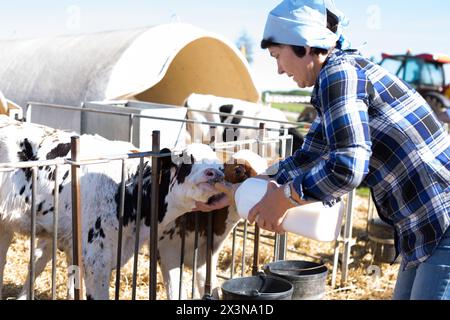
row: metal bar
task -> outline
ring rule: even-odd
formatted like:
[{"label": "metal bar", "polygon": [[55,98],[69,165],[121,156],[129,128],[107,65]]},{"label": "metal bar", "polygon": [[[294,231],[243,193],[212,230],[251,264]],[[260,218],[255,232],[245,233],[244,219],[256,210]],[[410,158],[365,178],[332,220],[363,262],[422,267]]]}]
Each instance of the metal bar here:
[{"label": "metal bar", "polygon": [[[80,112],[80,135],[85,134],[86,132],[86,118],[87,118],[85,113],[84,112]],[[85,102],[82,102],[81,104],[81,108],[78,110],[83,110],[85,107]]]},{"label": "metal bar", "polygon": [[236,245],[236,241],[237,225],[233,230],[232,247],[231,268],[230,273],[231,271],[230,279],[233,279],[235,271],[235,257]]},{"label": "metal bar", "polygon": [[[157,120],[177,122],[198,124],[212,126],[221,126],[230,128],[253,129],[257,130],[259,127],[251,126],[244,126],[235,124],[221,123],[211,122],[205,121],[201,121],[186,119],[179,119],[163,117],[135,114],[134,117],[137,118],[152,119]],[[76,107],[58,105],[44,104],[31,103],[30,105],[39,106],[39,105],[51,108],[55,108],[69,110],[75,110],[79,112],[90,112],[103,114],[116,115],[121,116],[128,117],[129,113],[125,113],[110,111],[98,110],[87,108],[80,109]],[[275,131],[280,131],[280,129],[269,128],[266,130]]]},{"label": "metal bar", "polygon": [[348,266],[350,258],[351,253],[352,239],[352,230],[353,218],[354,204],[355,190],[353,190],[348,194],[347,203],[346,218],[344,232],[344,247],[342,261],[342,269],[341,286],[345,286],[347,282],[348,278]]},{"label": "metal bar", "polygon": [[263,121],[264,122],[273,122],[282,124],[301,125],[307,122],[301,122],[283,121],[279,121],[271,119],[248,116],[236,114],[224,113],[225,112],[207,111],[198,109],[194,109],[188,108],[187,112],[194,112],[201,113],[214,114],[216,115],[229,117],[230,116],[234,118],[246,119]]},{"label": "metal bar", "polygon": [[246,219],[244,222],[244,228],[243,245],[241,261],[242,265],[241,276],[244,276],[245,268],[245,260],[246,248],[247,236],[248,222]]},{"label": "metal bar", "polygon": [[122,161],[122,170],[120,190],[120,198],[119,209],[118,224],[119,222],[118,231],[117,256],[116,270],[115,289],[115,300],[120,300],[120,286],[121,266],[122,250],[123,228],[123,221],[125,201],[125,189],[126,177],[125,162],[125,158]]},{"label": "metal bar", "polygon": [[335,240],[334,247],[334,252],[333,263],[332,272],[331,287],[334,289],[336,286],[336,282],[338,266],[339,254],[340,243],[339,240]]},{"label": "metal bar", "polygon": [[31,216],[31,229],[30,252],[30,277],[28,299],[33,301],[35,298],[34,292],[35,272],[35,253],[36,231],[36,218],[37,184],[37,176],[36,167],[32,167],[32,193]]},{"label": "metal bar", "polygon": [[[158,225],[159,201],[160,169],[160,157],[152,157],[152,169],[151,199],[155,199],[151,201],[150,230],[150,242],[149,246],[150,252],[150,271],[149,282],[150,280],[149,289],[149,300],[156,300],[157,294],[157,275],[158,253]],[[152,131],[152,150],[155,154],[160,152],[160,131]]]},{"label": "metal bar", "polygon": [[180,264],[180,275],[179,280],[180,278],[179,285],[179,297],[178,295],[179,300],[181,300],[183,287],[183,275],[184,267],[185,251],[186,231],[186,215],[185,215],[181,217],[182,222],[181,225],[182,225],[180,233],[181,239],[181,243]]},{"label": "metal bar", "polygon": [[[285,260],[286,258],[287,249],[288,237],[288,233],[284,233],[286,234],[279,235],[278,250],[278,255],[277,260]],[[282,147],[281,154],[282,158],[287,158],[285,157],[292,154],[292,140],[290,139],[289,144],[287,139],[279,140],[282,141]],[[287,128],[283,133],[287,136],[288,134]]]},{"label": "metal bar", "polygon": [[[81,228],[82,224],[81,220],[80,177],[80,167],[72,164],[71,169],[72,197],[72,229],[73,251],[73,264],[75,267],[75,287],[74,296],[75,300],[83,300],[83,276],[82,253],[82,245]],[[71,158],[76,161],[79,161],[80,147],[80,138],[74,135],[71,139]]]},{"label": "metal bar", "polygon": [[59,178],[59,165],[55,165],[54,177],[55,181],[54,188],[54,201],[53,228],[52,251],[52,300],[56,300],[56,271],[57,247],[58,226],[59,212],[59,188],[58,184]]},{"label": "metal bar", "polygon": [[214,236],[213,232],[214,228],[213,213],[209,212],[211,213],[205,213],[208,215],[207,228],[207,233],[206,256],[206,268],[205,291],[205,295],[211,295],[211,283],[212,265],[212,261],[214,241]]},{"label": "metal bar", "polygon": [[254,248],[253,263],[252,270],[252,274],[255,275],[258,273],[259,265],[260,261],[259,260],[259,256],[260,236],[260,228],[255,224]]},{"label": "metal bar", "polygon": [[213,149],[214,150],[216,149],[217,137],[217,127],[215,126],[211,126],[209,131],[210,135],[210,138],[208,142],[206,139],[205,143],[210,145]]},{"label": "metal bar", "polygon": [[41,167],[45,166],[60,165],[65,164],[65,160],[63,159],[54,159],[56,160],[36,161],[16,162],[4,163],[0,163],[0,171],[2,168],[7,169],[9,169],[6,171],[12,170],[10,171],[23,168]]},{"label": "metal bar", "polygon": [[133,139],[134,125],[134,114],[130,113],[129,116],[129,142],[132,143],[133,143]]},{"label": "metal bar", "polygon": [[199,216],[197,213],[195,216],[195,226],[194,245],[194,251],[193,262],[192,289],[192,299],[196,298],[195,297],[195,287],[197,272],[198,252],[198,242],[199,236],[198,238],[199,228]]},{"label": "metal bar", "polygon": [[[253,259],[252,274],[255,275],[257,274],[259,266],[259,256],[260,234],[260,230],[259,226],[255,223],[254,230],[254,246]],[[265,148],[263,143],[262,142],[264,139],[266,135],[265,127],[265,123],[261,122],[259,125],[258,139],[257,143],[258,153],[260,156],[264,158],[265,154]]]},{"label": "metal bar", "polygon": [[[280,139],[279,148],[279,153],[280,157],[284,159],[286,154],[286,151],[287,143],[285,139]],[[281,136],[287,136],[288,134],[288,130],[286,129],[284,129]]]},{"label": "metal bar", "polygon": [[145,157],[150,157],[157,156],[161,157],[166,156],[170,156],[170,153],[160,154],[156,154],[152,152],[141,152],[137,153],[133,153],[105,156],[96,158],[88,159],[80,159],[76,161],[72,159],[65,158],[61,158],[53,160],[37,161],[16,162],[4,163],[0,163],[0,172],[4,172],[13,171],[17,169],[27,168],[31,168],[35,166],[40,167],[47,166],[62,165],[64,164],[74,166],[79,166],[93,164],[97,164],[106,163],[110,162],[114,160],[133,159]]},{"label": "metal bar", "polygon": [[133,269],[132,282],[132,300],[136,300],[137,271],[138,263],[139,244],[140,232],[141,208],[142,210],[142,195],[143,177],[143,173],[144,159],[141,157],[138,172],[138,193],[137,202],[136,225],[135,229],[136,229],[134,253]]},{"label": "metal bar", "polygon": [[278,247],[278,255],[277,260],[285,260],[286,256],[287,238],[287,233],[283,234],[280,234],[279,236]]},{"label": "metal bar", "polygon": [[[226,149],[231,148],[234,146],[252,145],[257,144],[258,140],[259,139],[251,139],[247,140],[242,140],[226,142],[217,142],[216,144],[216,148],[219,149]],[[292,141],[292,136],[288,135],[290,136],[280,136],[277,138],[267,138],[260,142],[263,144],[277,143],[281,140]],[[292,143],[290,147],[292,151]],[[289,155],[293,152],[291,151],[288,154]],[[270,129],[264,129],[267,131]],[[287,146],[287,150],[289,150],[289,149]]]},{"label": "metal bar", "polygon": [[279,234],[275,234],[274,239],[274,260],[272,261],[279,261],[277,260],[279,256],[279,244],[278,246],[279,240]]}]

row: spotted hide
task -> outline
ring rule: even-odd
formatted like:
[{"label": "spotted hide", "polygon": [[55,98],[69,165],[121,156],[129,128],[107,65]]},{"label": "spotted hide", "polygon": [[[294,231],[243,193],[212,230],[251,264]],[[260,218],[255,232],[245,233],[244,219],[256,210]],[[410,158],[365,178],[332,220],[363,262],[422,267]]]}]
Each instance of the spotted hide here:
[{"label": "spotted hide", "polygon": [[[236,99],[225,98],[212,95],[197,94],[193,93],[186,99],[184,104],[188,109],[187,115],[189,119],[198,121],[240,125],[254,127],[259,127],[259,120],[241,118],[235,116],[245,116],[278,121],[288,121],[284,113],[281,111],[272,107]],[[250,139],[255,139],[259,136],[257,130],[251,129],[236,128],[217,126],[216,141],[220,142]],[[275,129],[288,128],[288,134],[293,135],[293,152],[301,147],[303,143],[303,136],[292,125],[275,122],[267,122],[265,127]],[[189,124],[187,125],[190,140],[194,142],[201,142],[206,138],[210,136],[210,127],[206,125],[196,124]],[[189,109],[195,109],[206,111],[219,112],[229,114],[229,116],[214,114],[189,111]],[[275,138],[280,134],[276,131],[268,131],[268,138]]]},{"label": "spotted hide", "polygon": [[[126,183],[124,223],[121,261],[124,265],[133,254],[136,226],[140,227],[140,245],[148,241],[151,226],[149,217],[151,201],[159,201],[158,229],[161,234],[170,223],[183,214],[192,210],[195,206],[195,201],[206,201],[217,194],[212,184],[223,179],[223,166],[217,162],[214,152],[206,145],[194,144],[187,147],[182,157],[175,156],[162,158],[160,176],[160,199],[151,199],[151,176],[152,168],[146,158],[143,169],[142,221],[136,222],[139,159],[130,159],[126,161]],[[111,272],[116,267],[119,201],[121,174],[121,161],[113,161],[109,163],[82,166],[80,175],[82,234],[82,252],[84,263],[86,294],[88,299],[109,299],[108,295]],[[71,176],[67,164],[59,168],[59,174],[55,175],[54,167],[38,167],[36,204],[37,208],[36,226],[38,238],[36,268],[36,277],[43,271],[44,267],[51,258],[51,239],[53,227],[53,194],[56,175],[59,195],[58,247],[65,252],[71,266],[72,232]],[[0,116],[0,163],[54,159],[67,156],[69,152],[71,133],[36,125],[12,121]],[[30,234],[31,190],[31,169],[20,169],[9,172],[0,172],[0,274],[2,278],[6,259],[6,254],[14,233]],[[132,144],[115,141],[109,141],[99,136],[84,135],[80,137],[81,159],[113,154],[124,154],[136,149]],[[25,285],[21,297],[25,297],[29,288]]]}]

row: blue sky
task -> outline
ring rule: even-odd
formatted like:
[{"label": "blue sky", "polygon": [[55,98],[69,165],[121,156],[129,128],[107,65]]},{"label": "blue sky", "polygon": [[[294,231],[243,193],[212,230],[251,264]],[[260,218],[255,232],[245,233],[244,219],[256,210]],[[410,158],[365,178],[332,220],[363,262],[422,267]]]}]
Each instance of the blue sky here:
[{"label": "blue sky", "polygon": [[[85,33],[107,30],[149,26],[170,22],[177,19],[182,22],[189,23],[224,36],[233,42],[245,31],[254,42],[254,61],[251,67],[258,88],[262,90],[271,89],[283,90],[296,89],[295,83],[286,77],[277,75],[275,62],[266,51],[258,49],[268,12],[279,3],[279,0],[229,0],[225,1],[209,0],[130,0],[124,1],[88,0],[70,1],[64,0],[52,1],[46,0],[34,1],[17,0],[0,2],[0,39],[42,37],[64,34]],[[381,52],[402,53],[409,48],[415,53],[429,52],[450,54],[450,1],[442,0],[412,1],[402,0],[335,0],[336,4],[350,19],[350,24],[345,33],[356,47],[368,42],[361,50],[367,57],[374,56],[378,61]],[[450,82],[450,69],[447,65],[447,82]]]}]

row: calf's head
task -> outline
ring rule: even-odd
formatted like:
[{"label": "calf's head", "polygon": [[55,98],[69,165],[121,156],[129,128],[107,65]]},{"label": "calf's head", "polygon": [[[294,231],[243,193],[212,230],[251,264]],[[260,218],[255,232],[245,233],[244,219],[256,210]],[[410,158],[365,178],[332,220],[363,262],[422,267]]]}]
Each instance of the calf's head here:
[{"label": "calf's head", "polygon": [[[191,145],[180,155],[172,153],[167,149],[161,150],[161,154],[167,154],[168,156],[161,157],[159,161],[159,167],[160,171],[159,180],[155,182],[159,185],[158,212],[158,222],[163,226],[172,221],[181,215],[192,210],[195,206],[195,201],[205,202],[219,192],[213,187],[216,182],[223,181],[223,166],[220,164],[211,148],[205,145],[197,146]],[[124,219],[125,227],[129,221],[135,221],[137,212],[137,205],[139,185],[139,166],[136,171],[126,183]],[[151,194],[152,181],[151,177],[152,169],[146,161],[143,168],[142,203],[142,219],[145,219],[145,225],[150,226],[151,204],[153,200]],[[120,189],[119,187],[115,196],[118,210],[119,213],[120,195]]]},{"label": "calf's head", "polygon": [[[198,144],[191,144],[181,155],[173,154],[169,157],[161,158],[160,205],[162,209],[166,208],[166,215],[167,221],[174,220],[177,216],[190,211],[194,208],[196,201],[205,202],[212,197],[219,193],[214,187],[214,183],[223,181],[224,176],[223,172],[223,166],[218,160],[215,154],[209,146]],[[169,149],[163,149],[161,153],[169,153]]]}]

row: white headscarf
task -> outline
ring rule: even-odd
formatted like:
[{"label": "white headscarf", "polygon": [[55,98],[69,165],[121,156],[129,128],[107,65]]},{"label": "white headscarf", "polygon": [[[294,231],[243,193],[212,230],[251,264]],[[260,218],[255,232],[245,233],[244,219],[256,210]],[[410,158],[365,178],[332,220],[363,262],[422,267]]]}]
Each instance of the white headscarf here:
[{"label": "white headscarf", "polygon": [[[342,28],[348,25],[348,21],[345,17],[342,12],[337,9],[333,0],[284,0],[269,13],[265,27],[263,39],[272,41],[278,43],[299,46],[307,46],[325,49],[329,49],[334,46],[339,39],[340,49],[346,49],[350,48],[350,44],[345,38],[342,33]],[[339,21],[337,33],[334,33],[327,28],[327,9],[338,17]]]}]

